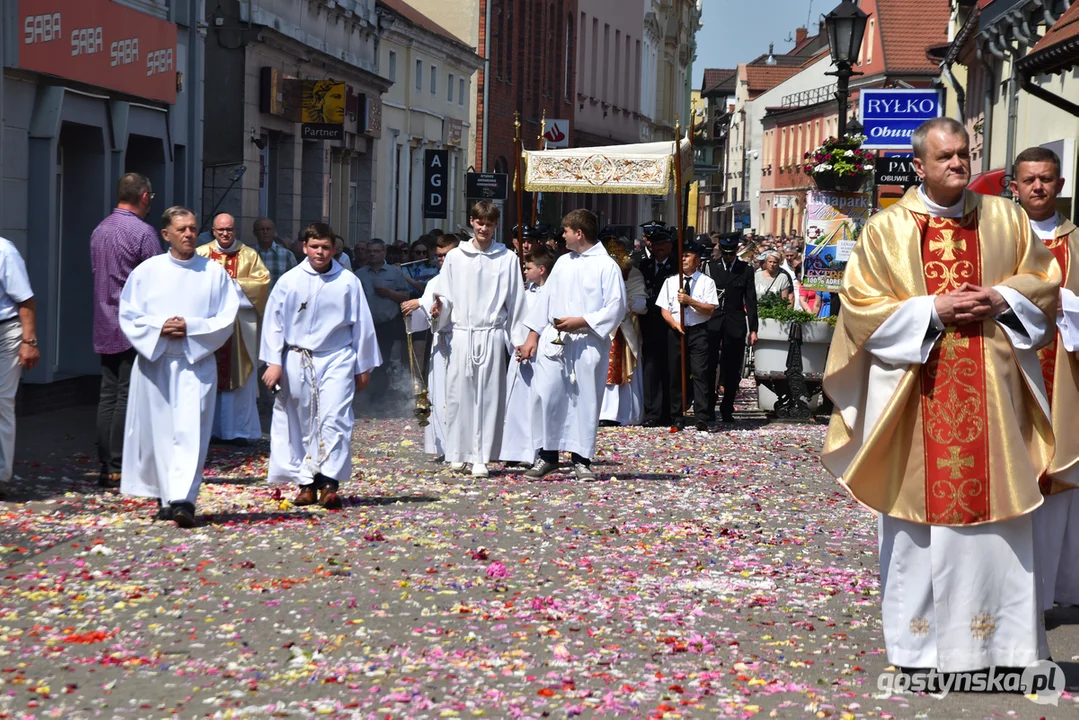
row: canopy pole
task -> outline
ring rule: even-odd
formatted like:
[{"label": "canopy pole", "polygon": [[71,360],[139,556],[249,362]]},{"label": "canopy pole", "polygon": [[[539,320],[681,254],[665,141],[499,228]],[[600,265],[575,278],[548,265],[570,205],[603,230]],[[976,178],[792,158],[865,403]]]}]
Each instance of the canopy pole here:
[{"label": "canopy pole", "polygon": [[515,180],[515,185],[518,223],[517,224],[517,235],[515,246],[523,278],[525,271],[525,259],[523,251],[524,229],[524,176],[522,170],[522,150],[520,112],[515,112],[515,151],[516,155]]},{"label": "canopy pole", "polygon": [[[541,151],[544,150],[544,140],[546,121],[546,111],[544,108],[541,120],[540,129],[540,133],[537,139],[538,141],[538,145],[537,149]],[[533,227],[537,225],[538,213],[539,193],[533,193],[532,222]]]},{"label": "canopy pole", "polygon": [[[679,287],[683,285],[683,273],[682,268],[683,246],[682,199],[683,172],[680,148],[681,140],[681,130],[680,119],[676,115],[674,148],[675,156],[675,177],[676,189],[675,193],[677,232],[677,249],[676,264],[678,269]],[[688,406],[687,401],[687,346],[685,334],[685,306],[679,303],[679,321],[682,332],[680,336],[681,392],[682,416],[686,416]]]}]

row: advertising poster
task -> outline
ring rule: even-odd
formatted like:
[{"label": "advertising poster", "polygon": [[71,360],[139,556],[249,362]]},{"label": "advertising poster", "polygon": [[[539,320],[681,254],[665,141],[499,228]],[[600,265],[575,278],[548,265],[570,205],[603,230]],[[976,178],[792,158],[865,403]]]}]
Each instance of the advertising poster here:
[{"label": "advertising poster", "polygon": [[344,126],[346,91],[346,83],[329,80],[304,80],[302,92],[301,130],[303,139],[341,141],[344,136]]},{"label": "advertising poster", "polygon": [[805,241],[802,284],[804,288],[826,292],[839,291],[844,270],[851,251],[872,211],[872,197],[867,193],[849,193],[812,191],[807,194]]}]

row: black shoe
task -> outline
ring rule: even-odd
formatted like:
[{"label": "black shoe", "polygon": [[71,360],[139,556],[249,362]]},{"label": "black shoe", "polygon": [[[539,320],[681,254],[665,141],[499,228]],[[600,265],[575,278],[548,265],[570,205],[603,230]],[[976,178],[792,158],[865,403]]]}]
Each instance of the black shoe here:
[{"label": "black shoe", "polygon": [[695,429],[702,432],[709,432],[709,426],[705,421],[701,420],[695,424]]},{"label": "black shoe", "polygon": [[736,422],[732,414],[728,413],[723,413],[721,418],[723,423],[728,423],[728,424]]},{"label": "black shoe", "polygon": [[158,498],[158,510],[154,517],[154,520],[159,521],[169,521],[173,520],[173,508],[170,504],[165,504]]},{"label": "black shoe", "polygon": [[181,501],[170,503],[172,511],[172,519],[179,528],[189,529],[195,527],[195,506],[190,503]]},{"label": "black shoe", "polygon": [[642,426],[645,427],[652,428],[669,427],[670,423],[666,420],[660,419],[658,420],[646,420],[642,422]]},{"label": "black shoe", "polygon": [[236,447],[244,448],[249,447],[250,443],[248,439],[240,437],[241,438],[235,438],[229,441],[230,444]]},{"label": "black shoe", "polygon": [[677,420],[671,425],[675,430],[680,431],[684,430],[686,426],[685,420]]},{"label": "black shoe", "polygon": [[610,420],[599,420],[599,427],[619,427],[620,423],[616,421]]}]

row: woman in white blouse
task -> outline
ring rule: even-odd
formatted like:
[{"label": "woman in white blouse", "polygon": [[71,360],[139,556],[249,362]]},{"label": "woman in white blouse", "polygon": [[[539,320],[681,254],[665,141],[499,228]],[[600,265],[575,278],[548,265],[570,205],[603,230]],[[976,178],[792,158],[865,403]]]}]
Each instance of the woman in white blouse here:
[{"label": "woman in white blouse", "polygon": [[792,304],[791,295],[791,282],[789,276],[780,269],[782,258],[781,253],[774,251],[770,251],[765,254],[762,266],[755,274],[755,287],[758,300],[768,293],[777,295],[788,304]]}]

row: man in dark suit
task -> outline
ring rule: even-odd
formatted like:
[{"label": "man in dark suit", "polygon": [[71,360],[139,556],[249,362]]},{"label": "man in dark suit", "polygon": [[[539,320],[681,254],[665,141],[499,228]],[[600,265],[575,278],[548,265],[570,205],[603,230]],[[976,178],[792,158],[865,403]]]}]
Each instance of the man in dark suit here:
[{"label": "man in dark suit", "polygon": [[748,334],[748,346],[756,345],[758,327],[757,302],[753,267],[737,258],[740,232],[722,234],[718,240],[719,256],[707,263],[705,270],[716,284],[720,304],[709,320],[709,336],[710,376],[714,386],[717,370],[724,392],[721,404],[721,419],[727,423],[733,422],[734,403],[740,382]]},{"label": "man in dark suit", "polygon": [[649,242],[651,255],[640,262],[639,269],[644,277],[648,296],[647,313],[641,317],[642,342],[641,363],[643,390],[643,412],[642,423],[650,428],[670,424],[669,407],[670,403],[669,386],[668,334],[670,330],[655,302],[665,280],[678,272],[676,259],[672,258],[672,233],[661,225],[644,226]]}]

